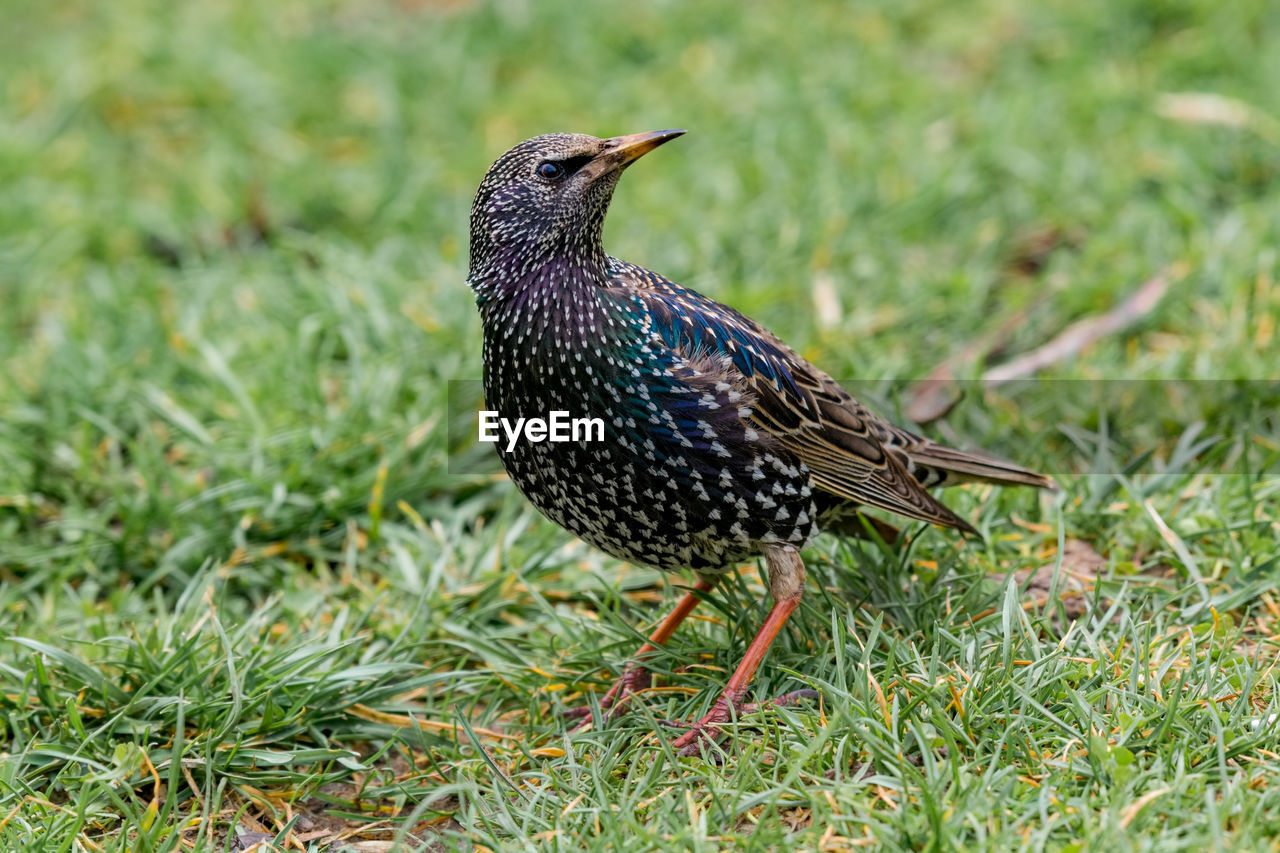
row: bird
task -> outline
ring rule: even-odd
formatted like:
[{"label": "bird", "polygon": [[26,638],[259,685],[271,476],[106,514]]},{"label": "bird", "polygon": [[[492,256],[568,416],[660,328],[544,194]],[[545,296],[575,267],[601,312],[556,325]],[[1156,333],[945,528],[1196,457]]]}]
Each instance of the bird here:
[{"label": "bird", "polygon": [[[695,755],[723,735],[720,727],[746,711],[749,685],[774,639],[801,601],[806,576],[801,551],[821,531],[893,542],[898,528],[866,512],[869,508],[976,536],[976,528],[933,495],[933,489],[968,481],[1055,489],[1052,478],[990,455],[947,447],[883,419],[763,326],[734,309],[643,267],[610,256],[603,247],[602,229],[619,178],[631,163],[686,132],[673,129],[602,138],[576,133],[542,134],[514,145],[491,165],[479,186],[470,213],[468,282],[481,316],[484,405],[513,422],[557,411],[600,420],[603,430],[564,441],[539,440],[541,433],[496,445],[507,476],[542,514],[582,540],[621,560],[667,571],[692,571],[698,578],[595,707],[605,714],[621,713],[650,679],[643,664],[727,573],[748,559],[763,557],[773,602],[768,615],[713,706],[671,743],[678,754]],[[582,707],[569,716],[595,714]]]}]

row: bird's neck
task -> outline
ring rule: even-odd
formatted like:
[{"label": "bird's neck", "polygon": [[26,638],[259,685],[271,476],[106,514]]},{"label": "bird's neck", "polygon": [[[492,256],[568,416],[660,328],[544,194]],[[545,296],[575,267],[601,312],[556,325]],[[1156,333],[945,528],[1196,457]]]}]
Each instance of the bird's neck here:
[{"label": "bird's neck", "polygon": [[584,344],[600,335],[615,313],[604,291],[609,282],[609,259],[583,258],[557,252],[542,262],[519,266],[508,264],[500,266],[501,272],[478,275],[474,268],[468,281],[475,292],[486,334],[508,338],[515,335],[536,340],[553,337],[563,346],[579,341]]},{"label": "bird's neck", "polygon": [[487,303],[529,299],[531,291],[540,291],[552,287],[566,291],[595,288],[607,283],[609,259],[598,239],[566,244],[562,241],[513,242],[502,246],[473,247],[468,281],[482,310]]},{"label": "bird's neck", "polygon": [[532,227],[523,220],[503,221],[489,227],[478,227],[473,220],[470,238],[470,268],[468,280],[476,295],[479,304],[519,297],[522,291],[552,278],[562,279],[566,285],[597,286],[607,280],[609,259],[602,245],[603,213],[582,219],[575,219],[553,228]]}]

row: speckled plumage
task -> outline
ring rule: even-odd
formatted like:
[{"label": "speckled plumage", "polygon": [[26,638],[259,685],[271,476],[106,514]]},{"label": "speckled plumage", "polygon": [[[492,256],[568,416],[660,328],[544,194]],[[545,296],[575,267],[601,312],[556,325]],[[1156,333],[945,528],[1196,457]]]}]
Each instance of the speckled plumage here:
[{"label": "speckled plumage", "polygon": [[[686,755],[696,752],[705,737],[741,709],[749,683],[774,638],[801,599],[805,573],[799,550],[821,529],[866,536],[868,523],[889,540],[894,528],[860,513],[867,506],[969,532],[974,528],[935,499],[927,489],[967,480],[1049,487],[1050,479],[992,457],[948,449],[878,418],[763,327],[736,311],[643,268],[609,257],[600,243],[604,220],[619,175],[632,161],[683,131],[661,131],[603,140],[584,135],[556,134],[526,140],[493,164],[477,192],[471,215],[470,281],[483,319],[485,402],[507,419],[538,417],[557,410],[604,421],[603,441],[558,443],[521,441],[498,448],[509,476],[537,508],[554,521],[615,557],[668,570],[693,569],[699,573],[698,591],[710,591],[716,574],[755,554],[765,555],[774,605],[713,708],[672,745]],[[636,662],[601,700],[598,708],[616,713],[649,677]],[[652,633],[640,656],[663,643],[701,599],[690,591]]]},{"label": "speckled plumage", "polygon": [[[524,141],[495,162],[479,189],[472,212],[470,281],[483,318],[485,400],[505,417],[535,416],[556,409],[605,420],[605,440],[591,443],[521,443],[501,458],[512,480],[543,513],[581,538],[619,558],[670,570],[723,571],[772,543],[806,544],[823,521],[862,504],[968,531],[970,527],[924,489],[970,477],[1047,486],[1047,479],[1006,463],[941,447],[881,420],[761,326],[736,311],[645,269],[607,256],[600,241],[605,214],[622,167],[598,169],[610,141],[559,133]],[[565,164],[563,178],[548,181],[535,171],[545,163]]]}]

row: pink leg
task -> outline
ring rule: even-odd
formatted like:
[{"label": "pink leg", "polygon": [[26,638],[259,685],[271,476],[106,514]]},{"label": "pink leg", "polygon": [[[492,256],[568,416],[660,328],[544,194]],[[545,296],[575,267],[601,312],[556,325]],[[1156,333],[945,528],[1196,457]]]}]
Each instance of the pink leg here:
[{"label": "pink leg", "polygon": [[[685,594],[672,612],[668,614],[635,654],[635,660],[626,667],[622,675],[600,701],[599,708],[614,715],[625,713],[630,696],[651,685],[651,674],[639,663],[645,655],[663,645],[701,600],[700,596],[691,591]],[[590,718],[590,707],[583,706],[568,710],[567,715],[571,718],[583,717]],[[700,578],[693,589],[705,593],[714,588],[715,582]],[[585,720],[575,728],[583,728],[589,720]]]},{"label": "pink leg", "polygon": [[801,600],[805,575],[804,566],[797,551],[789,546],[772,546],[765,551],[769,572],[771,592],[775,602],[765,622],[751,643],[723,692],[709,713],[690,726],[689,730],[671,744],[680,755],[697,755],[702,738],[713,737],[719,724],[725,722],[741,710],[746,691],[759,666],[777,635]]}]

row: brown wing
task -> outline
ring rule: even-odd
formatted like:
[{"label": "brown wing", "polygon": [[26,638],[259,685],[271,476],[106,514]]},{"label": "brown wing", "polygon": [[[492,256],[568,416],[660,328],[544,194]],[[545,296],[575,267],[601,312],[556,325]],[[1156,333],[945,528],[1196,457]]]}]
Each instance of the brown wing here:
[{"label": "brown wing", "polygon": [[752,383],[757,399],[753,419],[809,466],[817,486],[832,494],[912,518],[975,533],[974,528],[927,492],[880,437],[882,421],[825,375],[806,363],[813,375],[798,377],[800,386],[809,394],[813,404],[802,408],[768,384]]}]

